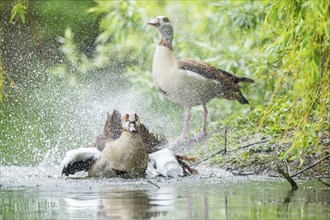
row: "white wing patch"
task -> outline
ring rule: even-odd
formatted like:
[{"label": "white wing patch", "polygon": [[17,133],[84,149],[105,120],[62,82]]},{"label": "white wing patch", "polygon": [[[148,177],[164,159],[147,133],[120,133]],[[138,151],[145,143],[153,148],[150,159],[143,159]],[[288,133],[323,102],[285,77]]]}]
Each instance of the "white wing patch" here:
[{"label": "white wing patch", "polygon": [[96,159],[100,156],[101,151],[95,148],[79,148],[77,149],[71,150],[67,152],[61,164],[61,167],[65,167],[69,164],[73,162],[83,161],[89,159],[93,158]]},{"label": "white wing patch", "polygon": [[178,162],[172,150],[168,149],[163,149],[150,154],[149,153],[149,157],[150,161],[148,165],[146,173],[150,176],[153,177],[157,177],[155,176],[161,175],[165,177],[176,177],[183,176],[184,174],[183,169]]},{"label": "white wing patch", "polygon": [[213,83],[217,84],[221,83],[218,80],[212,79],[207,78],[202,75],[197,73],[193,71],[187,70],[185,70],[185,71],[187,75],[187,76],[192,77],[193,77],[198,80],[205,81],[209,81]]},{"label": "white wing patch", "polygon": [[196,79],[205,81],[208,80],[207,78],[195,72],[189,70],[185,70],[185,71],[187,75],[188,76],[196,78]]}]

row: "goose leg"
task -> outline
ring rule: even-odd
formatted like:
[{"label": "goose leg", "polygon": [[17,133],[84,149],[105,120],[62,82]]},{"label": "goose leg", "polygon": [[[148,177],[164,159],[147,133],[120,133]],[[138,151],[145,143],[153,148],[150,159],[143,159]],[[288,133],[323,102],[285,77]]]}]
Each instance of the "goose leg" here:
[{"label": "goose leg", "polygon": [[205,102],[203,105],[202,118],[202,125],[201,132],[197,135],[193,137],[193,140],[198,140],[206,136],[207,132],[206,131],[207,118],[208,112]]},{"label": "goose leg", "polygon": [[191,107],[185,107],[185,115],[184,126],[183,131],[180,138],[178,142],[183,142],[187,140],[188,140],[189,134],[190,123],[191,113]]},{"label": "goose leg", "polygon": [[202,120],[202,124],[201,135],[202,133],[204,137],[206,134],[206,130],[207,118],[208,112],[205,102],[203,105]]}]

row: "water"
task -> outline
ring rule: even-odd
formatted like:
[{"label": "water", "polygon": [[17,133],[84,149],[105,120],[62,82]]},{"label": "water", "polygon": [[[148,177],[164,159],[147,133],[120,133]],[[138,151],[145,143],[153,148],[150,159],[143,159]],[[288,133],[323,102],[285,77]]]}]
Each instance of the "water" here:
[{"label": "water", "polygon": [[97,179],[85,178],[83,173],[74,178],[59,178],[60,168],[56,166],[40,167],[1,167],[1,198],[0,219],[330,219],[330,190],[317,181],[300,181],[298,190],[294,192],[289,191],[289,184],[281,179],[254,176],[246,177],[236,177],[227,172],[215,168],[199,167],[200,174],[196,176],[174,179],[159,178],[155,179],[123,179],[119,178],[105,179]]}]

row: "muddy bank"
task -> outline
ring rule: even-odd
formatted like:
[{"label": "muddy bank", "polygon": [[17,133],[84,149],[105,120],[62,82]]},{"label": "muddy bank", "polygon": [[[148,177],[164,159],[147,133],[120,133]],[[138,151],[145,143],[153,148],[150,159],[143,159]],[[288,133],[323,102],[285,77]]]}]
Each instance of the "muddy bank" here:
[{"label": "muddy bank", "polygon": [[263,137],[259,135],[255,135],[243,142],[238,146],[234,147],[228,146],[215,150],[210,150],[208,147],[210,138],[207,138],[199,142],[192,143],[188,143],[180,145],[169,144],[169,147],[179,154],[197,155],[200,159],[196,165],[201,165],[219,168],[229,172],[234,175],[237,176],[260,175],[272,177],[280,177],[282,176],[278,171],[278,166],[288,172],[291,176],[301,178],[316,178],[323,177],[330,178],[330,156],[329,138],[324,138],[320,140],[321,143],[319,148],[313,152],[309,153],[307,157],[303,158],[303,164],[301,165],[299,160],[285,161],[281,158],[290,147],[290,143],[275,143],[270,136]]}]

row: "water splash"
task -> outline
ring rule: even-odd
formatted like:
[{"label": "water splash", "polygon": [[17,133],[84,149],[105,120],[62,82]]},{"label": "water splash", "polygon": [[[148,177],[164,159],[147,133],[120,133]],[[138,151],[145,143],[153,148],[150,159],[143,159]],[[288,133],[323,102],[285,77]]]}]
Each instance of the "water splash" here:
[{"label": "water splash", "polygon": [[22,81],[10,92],[15,93],[14,98],[1,106],[1,128],[0,139],[2,159],[0,163],[7,165],[14,165],[59,164],[67,150],[89,146],[103,130],[103,126],[108,113],[115,109],[123,113],[128,112],[138,112],[142,122],[153,131],[170,136],[179,132],[181,121],[173,121],[171,113],[177,114],[177,109],[171,107],[141,91],[137,88],[128,83],[123,83],[119,78],[114,79],[109,76],[115,74],[104,74],[105,70],[96,71],[89,74],[94,74],[96,78],[85,82],[81,81],[69,82],[51,75],[48,68],[36,65],[31,72],[31,78]]}]

